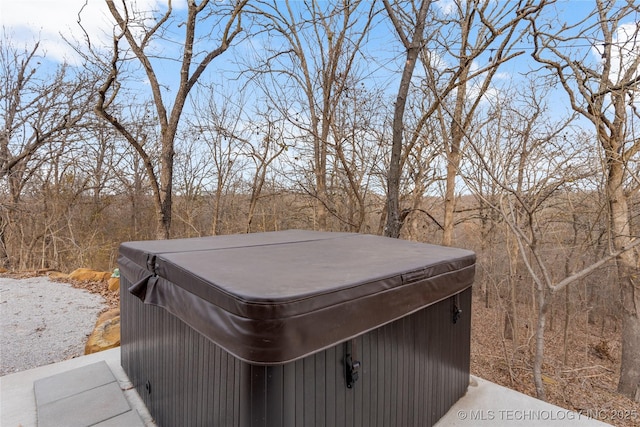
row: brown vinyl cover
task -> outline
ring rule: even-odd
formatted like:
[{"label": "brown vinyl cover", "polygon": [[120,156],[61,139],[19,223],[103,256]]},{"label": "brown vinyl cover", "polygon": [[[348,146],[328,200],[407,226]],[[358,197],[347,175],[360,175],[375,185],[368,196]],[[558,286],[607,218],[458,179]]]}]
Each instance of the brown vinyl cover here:
[{"label": "brown vinyl cover", "polygon": [[255,365],[282,364],[299,359],[391,322],[458,293],[472,285],[475,271],[475,255],[472,251],[363,234],[287,230],[287,231],[156,241],[127,242],[120,246],[119,265],[121,273],[132,285],[128,290],[147,304],[160,306],[239,359]]}]

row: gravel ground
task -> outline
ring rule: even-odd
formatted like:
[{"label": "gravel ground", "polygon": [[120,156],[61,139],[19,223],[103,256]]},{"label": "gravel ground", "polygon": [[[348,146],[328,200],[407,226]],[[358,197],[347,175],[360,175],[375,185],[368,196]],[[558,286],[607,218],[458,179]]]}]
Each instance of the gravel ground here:
[{"label": "gravel ground", "polygon": [[102,296],[81,289],[73,288],[70,284],[50,281],[47,277],[33,277],[24,279],[0,278],[0,376],[76,357],[83,354],[87,337],[93,329],[99,313],[106,307],[105,300]]}]

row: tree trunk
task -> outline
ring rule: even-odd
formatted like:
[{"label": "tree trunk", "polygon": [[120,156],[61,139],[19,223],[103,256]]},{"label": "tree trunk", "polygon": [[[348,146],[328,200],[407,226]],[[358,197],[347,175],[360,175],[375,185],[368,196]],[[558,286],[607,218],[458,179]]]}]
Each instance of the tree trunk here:
[{"label": "tree trunk", "polygon": [[548,308],[546,297],[546,289],[539,284],[538,285],[537,289],[538,309],[538,318],[536,330],[536,346],[533,370],[533,374],[536,391],[536,397],[541,400],[546,400],[546,395],[544,385],[542,378],[542,368],[544,360],[544,335],[546,323],[546,316]]},{"label": "tree trunk", "polygon": [[215,193],[214,198],[213,205],[214,203],[213,210],[211,226],[211,234],[214,236],[219,234],[219,228],[222,193],[223,189],[219,179],[218,182]]},{"label": "tree trunk", "polygon": [[569,344],[568,340],[569,336],[569,332],[571,308],[570,299],[569,286],[565,290],[565,297],[564,306],[565,310],[563,320],[563,364],[565,367],[568,363],[568,348]]},{"label": "tree trunk", "polygon": [[508,299],[505,312],[504,331],[504,338],[512,340],[512,347],[515,351],[519,344],[517,313],[517,301],[518,263],[519,255],[517,243],[517,236],[513,235],[507,231],[507,237],[512,236],[507,243],[507,253],[509,257],[508,295]]},{"label": "tree trunk", "polygon": [[158,222],[157,239],[168,239],[171,237],[172,207],[172,187],[174,163],[174,138],[175,132],[165,131],[168,135],[163,138],[162,145],[160,181],[160,189],[159,206],[157,206],[158,216]]},{"label": "tree trunk", "polygon": [[[622,337],[622,352],[620,377],[618,385],[618,392],[636,401],[640,401],[640,291],[637,276],[633,277],[637,262],[637,250],[629,250],[619,255],[616,259],[616,264],[621,293]],[[627,199],[623,187],[624,171],[622,162],[614,161],[617,159],[610,159],[607,187],[610,207],[610,219],[615,250],[619,250],[629,244],[630,240],[629,212]]]},{"label": "tree trunk", "polygon": [[[455,185],[461,159],[461,147],[463,138],[466,130],[463,126],[463,117],[464,105],[466,101],[466,87],[468,78],[470,61],[460,60],[463,65],[459,80],[462,83],[457,87],[456,102],[453,117],[451,121],[451,135],[450,146],[446,152],[447,161],[446,174],[446,184],[444,204],[443,233],[442,245],[451,246],[453,242],[455,199]],[[470,30],[467,26],[463,26],[463,38],[466,39]],[[466,54],[464,45],[461,52],[461,59]]]},{"label": "tree trunk", "polygon": [[422,0],[416,17],[415,26],[411,41],[406,36],[403,28],[399,23],[396,16],[387,0],[383,0],[385,7],[406,49],[406,59],[395,103],[392,131],[392,144],[390,162],[387,178],[387,214],[384,235],[390,237],[399,238],[402,225],[402,221],[400,213],[400,180],[402,173],[402,165],[401,161],[403,145],[404,115],[411,81],[415,67],[423,42],[426,16],[431,0]]},{"label": "tree trunk", "polygon": [[404,120],[404,113],[411,80],[418,56],[419,50],[414,47],[407,50],[406,62],[396,100],[392,128],[392,143],[390,163],[387,179],[387,214],[384,234],[388,237],[399,238],[402,225],[400,217],[400,181],[402,172],[401,159],[403,144]]},{"label": "tree trunk", "polygon": [[10,261],[6,245],[6,239],[5,235],[7,224],[4,218],[0,213],[0,267],[7,269],[10,268]]},{"label": "tree trunk", "polygon": [[317,153],[316,158],[316,166],[315,170],[316,180],[316,196],[317,224],[317,228],[322,231],[326,231],[328,224],[328,212],[325,204],[328,200],[327,194],[326,177],[326,143],[321,143],[316,149]]},{"label": "tree trunk", "polygon": [[447,246],[451,246],[453,243],[454,219],[455,201],[455,183],[458,172],[458,168],[460,159],[459,148],[459,141],[457,147],[453,141],[452,142],[451,152],[447,154],[447,168],[446,185],[444,203],[443,232],[442,245]]},{"label": "tree trunk", "polygon": [[418,56],[419,50],[414,42],[414,46],[407,50],[406,60],[395,104],[394,115],[392,127],[392,143],[390,163],[387,179],[387,215],[384,233],[387,237],[399,238],[402,226],[402,222],[400,218],[400,180],[402,172],[401,159],[403,144],[404,120],[404,113],[411,80]]},{"label": "tree trunk", "polygon": [[[625,344],[622,346],[621,373],[622,371],[618,385],[618,392],[629,397],[636,402],[640,402],[640,365],[639,361],[640,349],[640,317],[636,314],[629,313],[625,308],[623,315],[622,324],[622,342]],[[631,279],[627,279],[627,283],[622,290],[623,298],[625,302],[629,302],[634,298],[633,293]],[[639,293],[636,284],[635,297],[635,303],[637,307],[640,303]]]},{"label": "tree trunk", "polygon": [[252,190],[250,198],[245,230],[246,233],[251,233],[251,227],[255,212],[255,209],[263,187],[266,177],[267,168],[268,164],[257,165],[257,169],[253,181]]}]

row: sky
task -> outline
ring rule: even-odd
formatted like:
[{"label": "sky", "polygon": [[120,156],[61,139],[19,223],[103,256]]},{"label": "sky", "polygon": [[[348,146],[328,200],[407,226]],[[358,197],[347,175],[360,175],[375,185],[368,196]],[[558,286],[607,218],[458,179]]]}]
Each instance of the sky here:
[{"label": "sky", "polygon": [[[40,39],[41,49],[49,60],[56,62],[68,61],[72,64],[80,62],[73,50],[63,38],[84,45],[84,39],[88,36],[94,46],[108,46],[111,38],[113,25],[104,0],[0,0],[0,24],[3,28],[4,35],[15,47],[28,49]],[[578,0],[560,1],[556,7],[557,12],[575,16],[584,10],[585,3],[591,7],[592,3]],[[513,78],[520,66],[517,60],[505,66],[496,80]],[[165,4],[167,0],[135,0],[140,10],[150,10]],[[184,7],[186,0],[173,0],[174,8],[179,9]],[[437,3],[439,7],[446,9],[449,0],[442,0]],[[595,45],[592,51],[592,58],[597,58],[600,53]],[[619,32],[619,39],[624,39],[626,34],[633,31]],[[395,87],[395,77],[390,78],[391,86]],[[80,10],[82,28],[78,24]],[[226,55],[224,61],[231,59]]]},{"label": "sky", "polygon": [[[40,46],[46,57],[55,62],[68,62],[73,64],[79,61],[78,56],[65,40],[83,43],[88,36],[94,46],[108,46],[112,37],[113,21],[104,0],[0,0],[0,25],[4,33],[11,41],[14,46],[30,48],[36,41],[40,41]],[[166,5],[167,0],[135,0],[140,10],[151,10],[157,8],[157,5]],[[187,0],[172,0],[174,9],[184,8]]]},{"label": "sky", "polygon": [[[62,39],[81,41],[88,35],[94,47],[98,45],[108,45],[112,32],[113,25],[106,6],[104,0],[0,0],[0,23],[5,34],[15,47],[31,47],[35,41],[40,40],[42,50],[48,58],[56,62],[66,61],[74,63],[76,56],[72,48]],[[574,0],[561,2],[561,11],[572,14],[584,7],[585,1]],[[157,6],[166,4],[166,0],[135,0],[139,8],[149,10]],[[174,8],[181,9],[187,0],[173,0]],[[436,4],[445,10],[449,0],[442,0]],[[81,16],[82,29],[78,23],[80,10]]]},{"label": "sky", "polygon": [[[95,45],[107,45],[112,33],[112,19],[108,18],[109,13],[105,4],[104,0],[0,0],[0,24],[3,28],[3,32],[11,39],[14,46],[30,46],[37,40],[41,40],[41,46],[49,59],[59,62],[65,61],[74,62],[75,54],[69,45],[63,39],[82,41],[85,37],[84,30]],[[166,0],[135,0],[139,8],[148,10],[160,5],[166,4]],[[585,2],[577,0],[562,2],[565,13],[572,13],[584,6]],[[174,8],[180,9],[187,0],[173,0]],[[445,10],[449,0],[442,0],[437,5]],[[81,17],[82,29],[78,24],[80,11],[82,11]]]},{"label": "sky", "polygon": [[[83,35],[78,23],[78,14],[82,9],[82,22],[91,37],[99,37],[104,40],[111,27],[110,22],[107,18],[107,10],[104,1],[100,0],[0,0],[0,23],[6,36],[10,37],[15,46],[30,46],[36,41],[40,40],[44,51],[50,59],[60,62],[66,60],[73,62],[74,55],[73,50],[63,41],[63,36],[69,39],[81,39]],[[141,0],[145,2],[155,2],[155,0]]]},{"label": "sky", "polygon": [[[50,58],[59,61],[71,59],[74,54],[72,49],[64,43],[63,37],[81,39],[85,37],[78,23],[80,10],[82,13],[82,26],[92,40],[108,41],[111,35],[112,23],[104,0],[0,0],[0,24],[16,45],[29,45],[40,38],[42,44]],[[153,9],[156,5],[166,4],[166,0],[135,0],[140,9]],[[173,0],[174,8],[180,9],[187,0]],[[449,0],[443,0],[436,5],[446,10]],[[567,4],[580,5],[581,1],[575,0]]]}]

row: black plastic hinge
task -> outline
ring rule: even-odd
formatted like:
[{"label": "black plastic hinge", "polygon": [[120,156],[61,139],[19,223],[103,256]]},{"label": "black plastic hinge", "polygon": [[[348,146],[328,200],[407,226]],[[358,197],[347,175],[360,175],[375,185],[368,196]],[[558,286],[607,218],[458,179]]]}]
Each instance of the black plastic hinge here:
[{"label": "black plastic hinge", "polygon": [[155,275],[156,273],[157,266],[156,261],[156,255],[152,254],[147,254],[147,258],[146,262],[148,271]]},{"label": "black plastic hinge", "polygon": [[359,368],[361,364],[360,361],[354,360],[354,354],[353,345],[351,342],[347,342],[345,346],[345,374],[346,384],[347,388],[352,388],[358,379],[359,375]]}]

